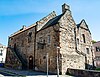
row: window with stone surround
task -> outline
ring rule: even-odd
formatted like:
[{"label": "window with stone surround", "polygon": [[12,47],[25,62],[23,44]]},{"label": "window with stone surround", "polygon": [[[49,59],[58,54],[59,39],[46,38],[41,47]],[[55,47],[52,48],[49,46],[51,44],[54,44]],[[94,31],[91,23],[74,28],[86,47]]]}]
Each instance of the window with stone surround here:
[{"label": "window with stone surround", "polygon": [[1,62],[2,64],[3,62],[3,57]]},{"label": "window with stone surround", "polygon": [[88,55],[89,53],[89,48],[86,48],[86,51]]},{"label": "window with stone surround", "polygon": [[39,64],[41,64],[42,60],[40,58],[39,60]]},{"label": "window with stone surround", "polygon": [[40,43],[43,42],[43,38],[41,37],[39,37],[39,41]]},{"label": "window with stone surround", "polygon": [[29,44],[32,40],[32,33],[31,31],[28,35],[28,42]]},{"label": "window with stone surround", "polygon": [[96,52],[99,52],[100,51],[100,47],[96,47]]},{"label": "window with stone surround", "polygon": [[86,35],[82,34],[84,44],[85,42],[86,44],[85,36]]},{"label": "window with stone surround", "polygon": [[3,54],[3,51],[2,53],[3,50],[0,50],[0,56],[4,55]]},{"label": "window with stone surround", "polygon": [[45,39],[44,41],[42,37],[40,37],[38,42],[37,43],[37,49],[44,49],[45,43]]},{"label": "window with stone surround", "polygon": [[8,42],[9,42],[14,39],[11,37],[9,37]]},{"label": "window with stone surround", "polygon": [[49,58],[48,64],[50,65],[51,63],[51,59]]},{"label": "window with stone surround", "polygon": [[21,45],[23,48],[24,44],[24,40],[21,41]]},{"label": "window with stone surround", "polygon": [[77,44],[79,44],[79,38],[77,38]]},{"label": "window with stone surround", "polygon": [[48,42],[49,44],[51,40],[50,37],[50,36],[49,34],[47,38]]}]

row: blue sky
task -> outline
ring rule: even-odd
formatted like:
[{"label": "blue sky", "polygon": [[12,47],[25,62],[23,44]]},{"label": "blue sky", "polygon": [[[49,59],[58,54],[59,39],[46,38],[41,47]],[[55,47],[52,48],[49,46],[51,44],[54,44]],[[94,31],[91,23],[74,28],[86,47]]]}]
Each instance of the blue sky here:
[{"label": "blue sky", "polygon": [[7,46],[8,42],[8,36],[9,36],[13,33],[20,29],[21,29],[22,25],[24,25],[28,26],[39,20],[50,13],[50,12],[55,11],[56,11],[57,15],[61,14],[62,10],[61,9],[61,5],[64,3],[68,4],[69,6],[70,4],[70,8],[72,12],[72,15],[74,19],[77,24],[83,19],[85,19],[87,23],[92,34],[92,39],[98,41],[100,40],[99,38],[100,36],[99,37],[100,29],[99,31],[100,27],[100,0],[0,0],[0,43],[1,43]]}]

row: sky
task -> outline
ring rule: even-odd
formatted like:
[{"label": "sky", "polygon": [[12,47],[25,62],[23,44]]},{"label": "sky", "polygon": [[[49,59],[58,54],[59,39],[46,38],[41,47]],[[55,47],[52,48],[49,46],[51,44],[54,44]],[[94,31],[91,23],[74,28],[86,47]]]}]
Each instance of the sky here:
[{"label": "sky", "polygon": [[92,39],[96,41],[100,41],[99,37],[100,31],[100,25],[99,27],[100,23],[100,0],[0,0],[0,43],[2,43],[2,44],[7,46],[8,44],[8,37],[15,32],[22,28],[23,25],[30,26],[30,25],[35,23],[35,22],[40,20],[41,19],[46,16],[53,11],[56,11],[57,16],[58,15],[62,13],[62,5],[65,3],[69,5],[72,13],[72,15],[76,23],[76,24],[80,23],[82,19],[85,19],[86,23],[87,23],[90,30],[92,34]]}]

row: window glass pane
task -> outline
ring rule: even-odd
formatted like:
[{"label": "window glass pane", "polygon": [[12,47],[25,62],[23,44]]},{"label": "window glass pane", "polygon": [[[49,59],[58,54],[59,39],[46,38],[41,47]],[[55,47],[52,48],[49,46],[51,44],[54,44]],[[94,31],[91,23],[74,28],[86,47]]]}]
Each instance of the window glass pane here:
[{"label": "window glass pane", "polygon": [[50,35],[48,35],[48,43],[50,43]]},{"label": "window glass pane", "polygon": [[77,37],[77,44],[79,44],[79,39]]},{"label": "window glass pane", "polygon": [[83,33],[82,35],[84,44],[85,43],[86,43],[85,39],[85,35]]},{"label": "window glass pane", "polygon": [[86,48],[87,54],[89,54],[89,48]]}]

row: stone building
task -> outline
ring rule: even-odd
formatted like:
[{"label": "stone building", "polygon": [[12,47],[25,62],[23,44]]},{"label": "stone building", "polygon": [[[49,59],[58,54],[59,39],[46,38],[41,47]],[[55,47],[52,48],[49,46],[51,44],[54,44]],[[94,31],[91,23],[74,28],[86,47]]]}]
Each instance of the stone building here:
[{"label": "stone building", "polygon": [[100,68],[100,41],[97,42],[93,44],[95,57],[94,59],[94,63],[96,68]]},{"label": "stone building", "polygon": [[53,11],[48,15],[47,16],[28,27],[23,26],[23,28],[13,34],[9,37],[7,55],[6,62],[5,66],[17,69],[32,69],[46,72],[46,66],[47,60],[46,55],[48,52],[48,68],[50,73],[57,73],[57,56],[58,58],[59,70],[61,74],[65,74],[67,70],[67,68],[83,69],[88,68],[87,65],[93,66],[92,65],[92,58],[93,60],[92,53],[92,45],[91,40],[92,40],[90,31],[87,24],[86,24],[85,20],[82,20],[80,24],[76,24],[72,16],[69,5],[63,4],[62,7],[62,14],[58,15]]},{"label": "stone building", "polygon": [[6,46],[5,46],[0,43],[0,66],[4,66],[3,65],[1,65],[5,63],[6,55]]}]

